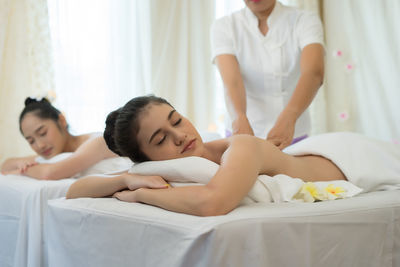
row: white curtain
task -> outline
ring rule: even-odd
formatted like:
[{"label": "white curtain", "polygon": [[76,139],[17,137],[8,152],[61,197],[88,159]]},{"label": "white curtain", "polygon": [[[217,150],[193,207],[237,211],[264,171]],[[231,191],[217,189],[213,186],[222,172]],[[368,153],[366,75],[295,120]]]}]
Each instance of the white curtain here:
[{"label": "white curtain", "polygon": [[400,67],[400,30],[398,26],[400,22],[400,2],[388,0],[377,1],[373,0],[338,0],[334,1],[324,1],[324,17],[327,49],[326,92],[326,101],[328,113],[328,129],[336,131],[343,130],[357,131],[369,136],[396,143],[400,142],[400,77],[399,73]]},{"label": "white curtain", "polygon": [[149,34],[150,30],[148,2],[143,0],[141,5],[136,1],[84,0],[59,1],[49,0],[49,7],[51,31],[54,51],[56,82],[56,105],[66,114],[72,132],[79,134],[87,132],[103,130],[105,118],[108,113],[126,102],[133,97],[151,92],[150,73],[149,63],[151,58],[150,46],[145,44],[150,42]]},{"label": "white curtain", "polygon": [[55,48],[57,104],[65,113],[72,129],[79,133],[91,131],[103,131],[105,116],[111,111],[135,96],[151,93],[167,98],[177,109],[187,116],[201,129],[206,129],[212,120],[214,101],[212,67],[210,63],[209,28],[213,17],[213,1],[161,0],[142,1],[120,0],[116,1],[106,0],[77,0],[61,1],[49,0],[51,20],[52,36]]},{"label": "white curtain", "polygon": [[325,80],[310,108],[312,118],[313,134],[331,131],[354,131],[369,136],[395,143],[400,143],[400,107],[398,103],[400,99],[400,77],[397,73],[400,68],[400,30],[398,26],[400,22],[398,15],[400,11],[400,1],[384,0],[380,1],[370,0],[281,0],[282,3],[310,10],[317,13],[322,11],[321,16],[323,21],[326,40],[325,73]]},{"label": "white curtain", "polygon": [[214,0],[151,0],[151,35],[152,57],[151,62],[152,88],[156,94],[164,97],[171,101],[176,108],[192,120],[199,130],[206,130],[214,120],[215,100],[214,94],[215,86],[213,68],[211,61],[211,56],[209,32],[214,16]]},{"label": "white curtain", "polygon": [[213,68],[210,62],[209,29],[214,17],[214,0],[198,0],[70,0],[66,1],[48,0],[0,0],[0,125],[1,129],[0,144],[0,164],[5,157],[26,155],[32,153],[26,142],[19,134],[18,116],[23,107],[23,101],[27,96],[42,94],[54,89],[57,95],[55,104],[66,116],[73,133],[78,134],[86,132],[103,130],[105,117],[112,110],[120,106],[134,96],[152,93],[167,98],[177,109],[190,118],[200,130],[205,130],[214,120],[215,97]]},{"label": "white curtain", "polygon": [[0,3],[0,164],[7,157],[33,154],[28,145],[19,132],[18,117],[24,106],[24,101],[27,96],[41,94],[49,90],[54,89],[52,61],[49,53],[50,49],[50,39],[48,23],[47,0],[1,0]]}]

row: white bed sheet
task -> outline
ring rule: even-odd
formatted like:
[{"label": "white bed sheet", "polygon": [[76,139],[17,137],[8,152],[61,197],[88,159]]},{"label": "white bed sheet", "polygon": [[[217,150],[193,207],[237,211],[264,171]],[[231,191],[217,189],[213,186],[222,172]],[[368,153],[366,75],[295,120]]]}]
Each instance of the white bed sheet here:
[{"label": "white bed sheet", "polygon": [[47,209],[47,200],[57,198],[64,197],[70,185],[76,180],[74,179],[67,179],[56,181],[40,181],[23,176],[11,175],[0,175],[0,266],[4,267],[11,266],[46,266],[47,256],[46,258],[45,229],[43,228],[45,216]]},{"label": "white bed sheet", "polygon": [[68,200],[58,199],[49,201],[48,214],[48,227],[49,262],[50,266],[88,266],[271,266],[341,266],[346,267],[385,266],[400,266],[400,190],[371,192],[359,195],[353,198],[314,203],[258,203],[241,206],[225,216],[207,217],[199,217],[171,212],[155,207],[137,203],[125,203],[112,198],[94,199],[89,198]]}]

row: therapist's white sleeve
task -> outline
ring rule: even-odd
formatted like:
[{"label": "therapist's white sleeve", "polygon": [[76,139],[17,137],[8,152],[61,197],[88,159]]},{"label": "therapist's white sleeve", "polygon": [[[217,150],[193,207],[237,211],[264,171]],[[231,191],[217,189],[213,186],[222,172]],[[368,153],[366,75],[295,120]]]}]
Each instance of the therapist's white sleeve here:
[{"label": "therapist's white sleeve", "polygon": [[219,55],[226,54],[230,54],[235,55],[235,48],[233,35],[232,28],[230,21],[231,17],[224,17],[215,21],[212,25],[210,33],[211,47],[212,61],[214,64],[215,57]]},{"label": "therapist's white sleeve", "polygon": [[296,28],[295,30],[301,50],[306,46],[314,43],[318,43],[324,46],[324,37],[322,24],[319,16],[311,12],[305,11],[300,16],[296,24]]}]

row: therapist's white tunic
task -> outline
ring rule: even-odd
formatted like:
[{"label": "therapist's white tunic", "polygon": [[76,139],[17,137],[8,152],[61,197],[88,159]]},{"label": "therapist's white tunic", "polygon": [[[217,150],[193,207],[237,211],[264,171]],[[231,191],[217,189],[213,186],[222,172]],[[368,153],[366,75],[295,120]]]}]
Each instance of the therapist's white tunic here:
[{"label": "therapist's white tunic", "polygon": [[[302,49],[309,44],[316,43],[323,44],[323,32],[321,22],[318,16],[306,11],[282,5],[277,1],[274,8],[267,21],[269,30],[265,37],[258,28],[258,19],[247,7],[232,14],[221,18],[215,21],[211,30],[212,58],[222,54],[232,54],[237,58],[246,89],[247,107],[247,116],[256,136],[265,138],[279,115],[290,99],[300,77],[300,58]],[[298,137],[309,133],[311,124],[308,109],[297,120],[294,137]],[[231,120],[226,126],[231,128]],[[232,113],[228,106],[228,113]]]}]

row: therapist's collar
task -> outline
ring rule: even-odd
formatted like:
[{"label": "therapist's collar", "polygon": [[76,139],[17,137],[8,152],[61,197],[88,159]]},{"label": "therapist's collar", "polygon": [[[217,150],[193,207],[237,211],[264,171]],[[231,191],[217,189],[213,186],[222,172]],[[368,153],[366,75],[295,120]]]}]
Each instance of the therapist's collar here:
[{"label": "therapist's collar", "polygon": [[[267,25],[268,23],[269,28],[277,22],[278,20],[282,11],[282,7],[281,3],[277,0],[276,0],[275,5],[272,11],[267,20]],[[253,27],[258,27],[258,19],[254,13],[246,6],[245,9],[246,18]]]}]

